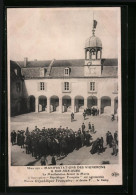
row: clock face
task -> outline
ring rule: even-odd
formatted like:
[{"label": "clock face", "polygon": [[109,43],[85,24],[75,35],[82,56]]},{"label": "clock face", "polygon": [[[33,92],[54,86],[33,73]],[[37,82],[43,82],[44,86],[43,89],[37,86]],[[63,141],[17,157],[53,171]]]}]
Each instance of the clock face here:
[{"label": "clock face", "polygon": [[97,68],[92,67],[94,68],[90,67],[89,70],[90,75],[91,74],[95,74],[95,69]]},{"label": "clock face", "polygon": [[87,64],[88,66],[92,65],[92,62],[88,62]]}]

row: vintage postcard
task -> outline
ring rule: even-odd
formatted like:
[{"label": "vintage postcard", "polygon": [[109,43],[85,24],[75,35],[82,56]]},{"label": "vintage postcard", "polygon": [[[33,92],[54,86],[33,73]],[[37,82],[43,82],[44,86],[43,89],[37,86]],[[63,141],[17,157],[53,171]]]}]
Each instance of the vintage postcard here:
[{"label": "vintage postcard", "polygon": [[22,186],[45,186],[110,185],[122,185],[122,141],[121,82],[121,11],[119,7],[80,7],[74,8],[7,8],[7,57],[8,61],[7,65],[8,83],[8,156],[9,162],[8,166],[9,182],[9,187]]}]

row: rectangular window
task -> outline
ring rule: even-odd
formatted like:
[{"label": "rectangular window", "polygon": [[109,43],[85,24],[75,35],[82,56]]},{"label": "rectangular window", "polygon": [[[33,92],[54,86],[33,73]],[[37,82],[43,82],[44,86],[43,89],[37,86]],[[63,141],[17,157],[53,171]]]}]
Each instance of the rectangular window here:
[{"label": "rectangular window", "polygon": [[40,90],[45,90],[45,86],[44,82],[40,82]]},{"label": "rectangular window", "polygon": [[69,90],[69,82],[64,82],[64,90],[67,91]]},{"label": "rectangular window", "polygon": [[95,82],[90,82],[90,91],[95,91]]},{"label": "rectangular window", "polygon": [[65,68],[64,73],[64,75],[67,75],[68,77],[69,73],[69,68]]}]

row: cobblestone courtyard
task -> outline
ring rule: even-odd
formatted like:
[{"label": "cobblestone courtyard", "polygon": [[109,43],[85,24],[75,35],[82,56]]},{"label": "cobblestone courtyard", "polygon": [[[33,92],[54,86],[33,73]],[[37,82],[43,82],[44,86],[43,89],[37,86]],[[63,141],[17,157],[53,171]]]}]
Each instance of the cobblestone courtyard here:
[{"label": "cobblestone courtyard", "polygon": [[[110,116],[106,116],[102,115],[98,116],[87,116],[85,121],[84,119],[83,121],[83,117],[81,113],[79,113],[75,114],[75,120],[71,123],[70,113],[62,113],[64,114],[52,113],[48,114],[43,112],[44,113],[31,113],[18,116],[14,117],[11,117],[11,130],[26,130],[26,127],[29,127],[30,132],[31,131],[35,128],[36,124],[38,128],[54,128],[52,127],[58,128],[59,126],[72,128],[75,132],[76,131],[80,128],[81,128],[82,123],[84,122],[86,126],[87,129],[88,127],[88,123],[94,124],[96,132],[95,134],[92,134],[93,142],[97,138],[103,136],[104,140],[104,147],[106,147],[106,148],[105,152],[101,153],[98,155],[97,153],[92,155],[90,152],[91,146],[87,147],[85,146],[79,149],[78,151],[76,150],[66,156],[65,158],[56,160],[57,164],[70,164],[74,165],[87,164],[93,165],[94,164],[102,164],[104,160],[105,161],[109,161],[110,164],[114,164],[118,163],[118,156],[111,156],[112,150],[113,149],[106,146],[106,132],[109,130],[112,134],[118,129],[117,125],[118,125],[116,120],[112,122]],[[12,165],[33,165],[37,166],[40,165],[40,160],[34,160],[36,159],[30,155],[32,154],[27,154],[25,153],[25,149],[21,149],[19,146],[15,145],[11,147],[11,157]],[[49,165],[50,163],[50,159],[51,157],[49,155],[48,160]]]}]

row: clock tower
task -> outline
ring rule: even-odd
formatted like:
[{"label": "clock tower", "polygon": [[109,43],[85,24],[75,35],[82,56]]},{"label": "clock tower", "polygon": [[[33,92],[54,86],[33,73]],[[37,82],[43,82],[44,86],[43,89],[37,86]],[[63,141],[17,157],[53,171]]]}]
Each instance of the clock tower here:
[{"label": "clock tower", "polygon": [[93,20],[93,23],[92,36],[87,39],[85,45],[85,57],[84,72],[84,76],[101,76],[102,68],[101,60],[102,56],[102,44],[101,40],[97,37],[95,35],[95,31],[97,23],[97,21],[95,20]]}]

